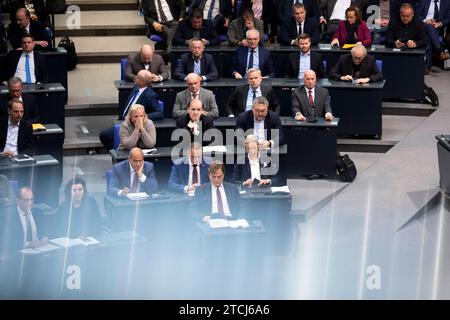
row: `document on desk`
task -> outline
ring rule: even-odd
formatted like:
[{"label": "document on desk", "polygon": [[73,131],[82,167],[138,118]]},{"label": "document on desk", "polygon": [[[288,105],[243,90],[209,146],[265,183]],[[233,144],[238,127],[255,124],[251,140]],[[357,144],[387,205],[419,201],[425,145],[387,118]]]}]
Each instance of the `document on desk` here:
[{"label": "document on desk", "polygon": [[271,187],[271,192],[274,193],[280,193],[289,194],[291,193],[289,188],[286,184],[286,186],[278,187]]},{"label": "document on desk", "polygon": [[32,127],[33,131],[41,131],[46,130],[46,127],[40,123],[36,123],[32,124]]},{"label": "document on desk", "polygon": [[142,152],[145,154],[152,154],[157,152],[157,149],[155,148],[151,148],[153,149],[142,149]]},{"label": "document on desk", "polygon": [[131,200],[138,200],[145,199],[149,198],[149,195],[145,192],[139,192],[135,193],[129,193],[127,194],[127,198]]},{"label": "document on desk", "polygon": [[222,145],[220,146],[207,146],[203,147],[203,153],[215,152],[219,152],[226,153],[227,151],[227,150],[226,146]]},{"label": "document on desk", "polygon": [[59,247],[55,245],[49,243],[45,245],[40,247],[34,248],[34,250],[36,250],[40,252],[47,252],[52,251],[58,249],[59,249]]},{"label": "document on desk", "polygon": [[100,243],[101,242],[96,239],[92,237],[81,237],[80,240],[82,241],[83,245],[87,246],[91,245],[100,244]]},{"label": "document on desk", "polygon": [[34,254],[39,254],[40,252],[34,249],[30,248],[28,248],[18,251],[23,254],[28,254],[26,255],[31,254],[29,255]]},{"label": "document on desk", "polygon": [[83,245],[83,241],[82,241],[79,239],[71,239],[67,237],[62,237],[60,238],[56,238],[51,240],[52,243],[64,248],[67,248],[78,245]]},{"label": "document on desk", "polygon": [[211,228],[236,228],[240,227],[245,228],[249,227],[249,226],[248,222],[244,219],[231,220],[221,219],[211,219],[207,222]]}]

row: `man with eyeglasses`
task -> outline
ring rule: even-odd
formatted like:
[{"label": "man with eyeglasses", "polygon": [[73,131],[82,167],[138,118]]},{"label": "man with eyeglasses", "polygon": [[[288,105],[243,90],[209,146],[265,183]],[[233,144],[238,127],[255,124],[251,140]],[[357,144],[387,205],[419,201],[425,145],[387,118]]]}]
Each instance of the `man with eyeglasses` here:
[{"label": "man with eyeglasses", "polygon": [[341,56],[336,64],[330,72],[329,79],[337,81],[351,81],[357,84],[365,84],[365,83],[381,81],[383,79],[383,75],[376,65],[375,59],[367,54],[366,48],[362,45],[357,45],[351,49],[351,54],[346,54]]}]

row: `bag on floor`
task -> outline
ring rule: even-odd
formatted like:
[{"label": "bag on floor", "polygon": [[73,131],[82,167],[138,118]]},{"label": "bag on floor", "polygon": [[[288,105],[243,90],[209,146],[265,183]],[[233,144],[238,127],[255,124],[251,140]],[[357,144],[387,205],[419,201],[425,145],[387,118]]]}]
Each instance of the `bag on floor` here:
[{"label": "bag on floor", "polygon": [[69,71],[74,70],[77,64],[77,55],[75,45],[73,41],[67,36],[64,36],[60,41],[58,45],[58,47],[63,47],[67,52],[67,70]]},{"label": "bag on floor", "polygon": [[424,84],[424,92],[425,100],[429,102],[432,106],[439,106],[439,99],[437,95],[434,90],[430,87]]},{"label": "bag on floor", "polygon": [[347,154],[346,154],[342,156],[339,153],[337,156],[337,168],[338,174],[342,182],[352,182],[355,178],[357,174],[357,170],[355,165],[354,163]]}]

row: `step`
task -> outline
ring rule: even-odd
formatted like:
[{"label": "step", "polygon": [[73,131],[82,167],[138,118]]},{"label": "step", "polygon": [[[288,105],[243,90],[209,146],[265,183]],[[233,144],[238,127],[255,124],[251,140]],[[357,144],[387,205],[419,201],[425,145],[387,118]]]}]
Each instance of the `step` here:
[{"label": "step", "polygon": [[123,10],[138,10],[138,0],[67,0],[66,3],[68,6],[75,5],[79,6],[82,11],[90,11]]}]

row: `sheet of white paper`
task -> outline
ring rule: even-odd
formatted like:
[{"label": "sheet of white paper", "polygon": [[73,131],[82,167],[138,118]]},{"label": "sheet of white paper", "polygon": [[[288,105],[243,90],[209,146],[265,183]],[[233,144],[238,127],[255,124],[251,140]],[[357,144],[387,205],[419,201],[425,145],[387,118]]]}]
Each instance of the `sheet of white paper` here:
[{"label": "sheet of white paper", "polygon": [[59,238],[53,239],[50,241],[54,244],[58,245],[58,246],[66,248],[78,245],[82,245],[83,243],[81,240],[77,239],[71,239],[66,237],[63,237]]},{"label": "sheet of white paper", "polygon": [[96,239],[92,237],[86,237],[82,239],[80,239],[83,243],[83,244],[87,246],[89,245],[93,245],[101,243]]},{"label": "sheet of white paper", "polygon": [[23,254],[39,254],[40,252],[36,250],[29,248],[28,248],[18,251]]},{"label": "sheet of white paper", "polygon": [[224,219],[210,219],[208,222],[209,226],[212,228],[223,228],[230,227],[229,222],[228,220]]},{"label": "sheet of white paper", "polygon": [[271,189],[272,193],[279,192],[291,193],[290,192],[290,190],[288,186],[286,185],[287,186],[277,187],[271,187]]},{"label": "sheet of white paper", "polygon": [[40,252],[46,252],[54,250],[60,248],[57,246],[49,243],[45,245],[34,249]]},{"label": "sheet of white paper", "polygon": [[127,198],[131,200],[136,200],[145,199],[149,197],[149,195],[147,193],[143,192],[138,192],[136,193],[129,193],[127,194]]}]

